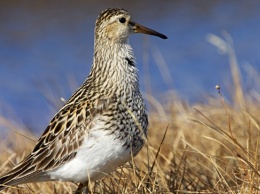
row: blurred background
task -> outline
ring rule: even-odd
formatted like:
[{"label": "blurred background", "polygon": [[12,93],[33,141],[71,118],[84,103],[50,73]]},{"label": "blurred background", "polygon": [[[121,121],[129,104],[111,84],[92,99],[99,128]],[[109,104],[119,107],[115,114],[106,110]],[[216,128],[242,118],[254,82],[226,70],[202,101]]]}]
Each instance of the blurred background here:
[{"label": "blurred background", "polygon": [[53,115],[62,104],[61,97],[67,100],[86,78],[92,65],[94,27],[96,19],[100,12],[109,7],[121,7],[127,9],[132,15],[133,20],[143,25],[169,36],[167,40],[145,35],[135,34],[130,37],[130,44],[133,46],[139,71],[141,90],[145,93],[149,93],[162,103],[171,95],[177,95],[189,104],[205,102],[209,96],[217,96],[216,84],[221,86],[223,94],[229,99],[228,93],[232,85],[230,69],[228,56],[222,53],[207,40],[208,34],[215,34],[223,38],[228,33],[232,39],[243,81],[243,87],[249,93],[258,88],[251,75],[260,71],[260,11],[260,1],[246,1],[242,0],[232,1],[221,0],[215,1],[201,0],[195,1],[181,0],[183,1],[171,0],[153,1],[149,0],[137,1],[102,0],[94,1],[51,1],[47,0],[35,1],[6,1],[0,0],[0,114],[11,118],[22,125],[25,125],[35,133],[41,133],[49,122]]}]

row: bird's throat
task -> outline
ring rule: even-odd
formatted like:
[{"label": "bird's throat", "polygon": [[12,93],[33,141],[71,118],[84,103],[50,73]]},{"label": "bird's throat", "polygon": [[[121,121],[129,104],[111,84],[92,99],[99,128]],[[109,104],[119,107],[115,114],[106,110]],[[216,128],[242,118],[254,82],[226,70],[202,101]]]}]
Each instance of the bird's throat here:
[{"label": "bird's throat", "polygon": [[134,55],[131,46],[128,44],[116,44],[112,45],[106,44],[102,47],[95,47],[94,62],[92,66],[91,74],[90,75],[95,83],[95,85],[98,85],[102,91],[108,93],[112,94],[112,93],[120,95],[125,95],[134,92],[139,91],[139,87],[137,69],[135,65]]}]

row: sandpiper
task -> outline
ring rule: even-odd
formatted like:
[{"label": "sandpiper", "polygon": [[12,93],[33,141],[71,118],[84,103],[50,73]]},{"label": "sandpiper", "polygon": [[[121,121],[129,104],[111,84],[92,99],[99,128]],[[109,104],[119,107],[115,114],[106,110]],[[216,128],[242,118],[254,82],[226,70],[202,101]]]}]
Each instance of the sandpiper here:
[{"label": "sandpiper", "polygon": [[139,88],[137,69],[135,65],[135,60],[132,49],[128,42],[129,35],[133,33],[144,33],[160,37],[166,40],[166,36],[132,21],[130,15],[126,10],[117,8],[104,10],[99,16],[96,22],[95,29],[94,57],[92,67],[88,77],[85,81],[53,118],[38,141],[32,152],[10,171],[0,178],[0,190],[8,186],[26,183],[58,180],[79,183],[78,192],[85,186],[88,181],[95,181],[106,175],[125,163],[138,153],[145,143],[147,133],[148,119],[146,109]]}]

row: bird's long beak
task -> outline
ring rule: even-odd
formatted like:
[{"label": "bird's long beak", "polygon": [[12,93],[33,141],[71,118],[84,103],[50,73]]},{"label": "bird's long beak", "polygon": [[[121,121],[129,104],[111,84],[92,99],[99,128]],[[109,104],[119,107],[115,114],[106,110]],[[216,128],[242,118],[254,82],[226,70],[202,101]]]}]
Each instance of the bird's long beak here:
[{"label": "bird's long beak", "polygon": [[156,36],[157,36],[163,39],[167,39],[167,36],[164,35],[158,32],[148,28],[137,23],[130,21],[129,23],[132,27],[134,32],[137,33],[142,33],[151,35]]}]

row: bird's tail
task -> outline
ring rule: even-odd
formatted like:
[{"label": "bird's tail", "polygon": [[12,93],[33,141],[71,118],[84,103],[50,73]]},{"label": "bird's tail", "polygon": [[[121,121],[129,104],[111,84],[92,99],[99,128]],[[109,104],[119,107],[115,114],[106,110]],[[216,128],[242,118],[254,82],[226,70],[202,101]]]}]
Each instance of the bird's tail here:
[{"label": "bird's tail", "polygon": [[8,177],[9,176],[4,176],[0,178],[0,191],[4,189],[5,187],[9,186],[8,181],[7,183]]},{"label": "bird's tail", "polygon": [[[39,172],[36,171],[36,172],[31,173],[33,170],[35,166],[33,166],[32,167],[29,156],[11,170],[4,175],[5,176],[0,177],[0,191],[9,186],[12,186],[25,183],[34,182],[34,181],[31,177]],[[27,160],[27,162],[23,162],[26,160]]]}]

